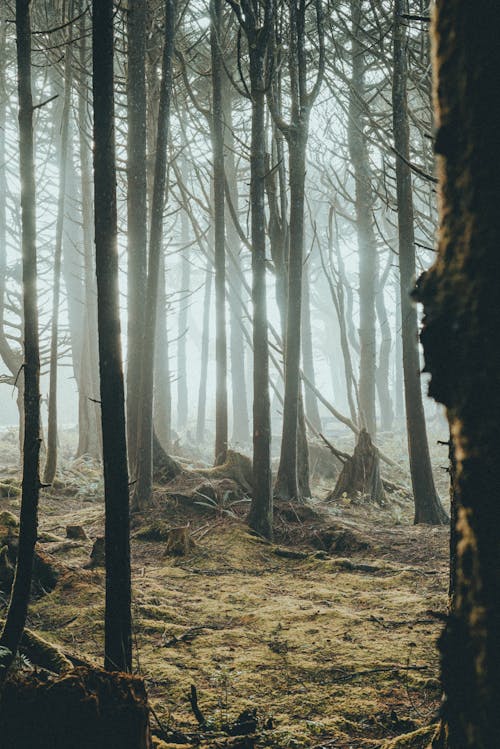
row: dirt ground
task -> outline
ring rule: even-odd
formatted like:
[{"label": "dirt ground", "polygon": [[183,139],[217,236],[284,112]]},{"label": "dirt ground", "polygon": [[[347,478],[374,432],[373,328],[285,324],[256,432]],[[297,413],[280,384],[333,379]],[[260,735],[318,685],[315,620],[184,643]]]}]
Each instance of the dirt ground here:
[{"label": "dirt ground", "polygon": [[[133,519],[133,601],[135,670],[145,676],[153,709],[153,728],[166,747],[186,746],[215,747],[335,748],[386,747],[391,738],[427,726],[437,719],[440,697],[437,642],[446,608],[448,529],[412,525],[412,502],[403,490],[388,495],[384,508],[368,505],[359,497],[345,497],[328,505],[324,500],[334,481],[316,479],[313,499],[305,508],[279,504],[276,511],[276,541],[272,545],[250,534],[244,523],[245,502],[185,501],[176,487],[157,487],[151,514]],[[104,596],[104,569],[85,569],[95,537],[103,534],[102,484],[94,465],[68,459],[52,489],[43,491],[40,512],[40,547],[64,565],[65,570],[53,592],[37,597],[30,607],[29,627],[70,654],[98,663],[102,660]],[[17,513],[20,507],[14,463],[4,467],[0,475],[0,509]],[[187,525],[194,546],[183,556],[165,555],[167,529]],[[236,739],[228,734],[242,712],[255,710],[258,730],[254,736]],[[442,497],[446,497],[445,450],[435,452],[436,473]],[[192,684],[196,687],[198,704],[205,723],[201,728],[188,701]],[[67,525],[82,525],[87,538],[78,541],[65,538]],[[405,475],[391,469],[390,480],[405,485]],[[427,746],[425,737],[411,746]],[[0,598],[0,617],[6,599]],[[389,443],[393,456],[399,448]]]}]

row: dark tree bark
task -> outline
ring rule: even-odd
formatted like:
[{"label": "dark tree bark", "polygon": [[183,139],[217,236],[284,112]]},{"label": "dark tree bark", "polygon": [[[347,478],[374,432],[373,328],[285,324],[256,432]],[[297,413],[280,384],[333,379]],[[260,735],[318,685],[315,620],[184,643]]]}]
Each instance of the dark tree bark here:
[{"label": "dark tree bark", "polygon": [[168,137],[170,124],[170,108],[172,81],[172,60],[174,45],[176,6],[175,0],[165,0],[165,27],[157,134],[148,259],[148,273],[146,294],[145,315],[141,355],[141,379],[139,405],[140,417],[137,448],[137,476],[134,494],[134,508],[143,510],[150,501],[152,490],[153,462],[153,406],[154,360],[158,286],[162,240],[163,216],[166,187]]},{"label": "dark tree bark", "polygon": [[118,271],[114,106],[113,47],[113,0],[93,0],[93,76],[95,233],[101,408],[103,444],[105,511],[106,600],[105,609],[105,669],[131,671],[132,662],[130,552],[129,529],[129,503],[124,388],[120,331]]},{"label": "dark tree bark", "polygon": [[422,337],[427,371],[431,373],[430,394],[447,407],[456,464],[455,493],[456,508],[453,549],[456,559],[455,603],[440,644],[444,693],[442,745],[450,749],[490,749],[500,745],[500,526],[498,520],[500,445],[498,434],[500,419],[500,297],[499,293],[500,181],[500,100],[497,95],[500,48],[498,41],[500,9],[495,3],[479,8],[473,4],[439,0],[435,6],[434,33],[437,117],[436,150],[439,155],[440,220],[437,261],[420,283],[419,299],[424,303],[425,316]]},{"label": "dark tree bark", "polygon": [[212,98],[212,117],[211,128],[213,159],[213,190],[214,224],[216,339],[216,399],[215,432],[215,465],[222,464],[226,460],[228,436],[227,373],[226,315],[226,287],[225,228],[225,219],[224,210],[225,202],[224,133],[222,90],[222,78],[223,74],[221,41],[222,35],[222,0],[210,0],[211,26]]},{"label": "dark tree bark", "polygon": [[299,484],[299,471],[303,481],[308,472],[305,463],[308,459],[307,446],[303,427],[300,441],[302,465],[299,469],[298,450],[299,445],[298,430],[302,418],[299,413],[301,338],[303,256],[304,252],[304,223],[306,152],[309,130],[310,113],[320,88],[324,70],[324,34],[321,1],[317,0],[315,7],[319,52],[318,68],[315,83],[309,92],[307,85],[306,23],[306,3],[302,0],[297,5],[294,1],[289,7],[289,73],[291,92],[290,123],[285,123],[275,105],[274,97],[270,95],[269,100],[274,120],[287,140],[289,153],[290,208],[286,332],[284,343],[284,354],[285,366],[283,423],[280,458],[275,487],[275,496],[290,500],[303,498],[302,488]]},{"label": "dark tree bark", "polygon": [[366,87],[365,80],[365,42],[361,39],[362,29],[362,12],[360,0],[351,0],[352,44],[352,74],[349,103],[349,151],[354,171],[356,224],[359,260],[359,298],[360,316],[359,339],[360,348],[359,403],[362,419],[369,433],[375,438],[376,432],[376,364],[375,295],[377,272],[377,251],[373,223],[374,197],[372,188],[368,149],[364,130],[365,126],[364,100]]},{"label": "dark tree bark", "polygon": [[407,75],[406,44],[406,31],[402,19],[405,9],[405,0],[396,0],[394,10],[394,28],[393,51],[394,63],[392,96],[394,140],[396,155],[397,207],[398,215],[400,284],[401,299],[403,366],[408,446],[415,508],[415,523],[442,524],[447,523],[448,519],[435,489],[430,458],[421,390],[417,310],[410,297],[410,292],[415,282],[415,248],[413,204],[407,95],[406,85]]},{"label": "dark tree bark", "polygon": [[269,356],[266,290],[266,225],[264,199],[266,166],[265,159],[265,60],[270,40],[274,10],[274,0],[265,0],[256,9],[250,0],[229,0],[245,33],[248,43],[252,109],[250,167],[251,172],[250,183],[252,262],[253,343],[254,355],[253,380],[253,493],[248,522],[253,529],[267,538],[273,538],[273,504],[271,486],[272,481],[270,451],[271,432],[269,386]]},{"label": "dark tree bark", "polygon": [[37,530],[37,517],[40,482],[39,475],[40,428],[40,359],[38,329],[36,226],[36,201],[33,132],[33,104],[31,82],[31,35],[30,0],[16,0],[17,67],[18,71],[20,179],[21,185],[22,276],[24,327],[24,432],[22,466],[22,490],[17,564],[4,628],[0,637],[0,646],[6,649],[1,662],[0,677],[2,681],[16,655],[27,617]]},{"label": "dark tree bark", "polygon": [[147,266],[147,179],[146,116],[146,21],[147,5],[146,0],[130,0],[127,15],[127,122],[128,126],[127,159],[127,221],[128,243],[127,291],[128,309],[127,352],[127,433],[129,468],[132,473],[136,470],[137,437],[139,428],[139,393],[141,370],[142,337],[144,333]]}]

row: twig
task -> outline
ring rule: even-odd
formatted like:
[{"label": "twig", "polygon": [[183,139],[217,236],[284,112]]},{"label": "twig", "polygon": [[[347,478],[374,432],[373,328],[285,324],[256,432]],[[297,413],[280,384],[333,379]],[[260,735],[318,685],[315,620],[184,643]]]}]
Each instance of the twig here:
[{"label": "twig", "polygon": [[189,701],[194,715],[198,722],[200,726],[204,728],[206,725],[206,721],[198,705],[198,699],[196,686],[192,683],[190,690]]}]

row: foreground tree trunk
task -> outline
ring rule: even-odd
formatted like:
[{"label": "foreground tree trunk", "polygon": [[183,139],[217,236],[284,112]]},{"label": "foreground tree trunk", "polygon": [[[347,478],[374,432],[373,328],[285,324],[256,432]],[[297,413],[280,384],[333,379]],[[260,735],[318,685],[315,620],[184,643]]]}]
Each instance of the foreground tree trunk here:
[{"label": "foreground tree trunk", "polygon": [[396,157],[397,203],[398,213],[400,284],[401,298],[403,365],[408,447],[415,508],[414,523],[442,524],[447,523],[448,519],[435,489],[430,458],[421,390],[417,310],[410,297],[410,291],[414,284],[416,263],[415,254],[414,217],[410,160],[408,111],[406,83],[407,77],[406,44],[406,33],[402,18],[406,6],[404,0],[396,0],[394,16],[394,66],[392,95],[394,138]]},{"label": "foreground tree trunk", "polygon": [[481,8],[455,0],[437,0],[434,27],[437,111],[436,149],[439,157],[440,206],[439,254],[436,263],[421,281],[419,297],[424,303],[425,316],[422,337],[427,369],[432,375],[430,394],[447,407],[456,461],[454,488],[456,507],[456,535],[454,543],[456,558],[454,606],[441,641],[442,677],[445,695],[442,745],[452,749],[491,749],[500,745],[500,526],[498,521],[500,446],[498,432],[500,420],[500,300],[499,289],[500,267],[500,169],[500,100],[497,94],[500,47],[498,42],[499,6],[490,3]]},{"label": "foreground tree trunk", "polygon": [[129,504],[124,389],[120,332],[117,233],[113,59],[113,0],[93,0],[93,69],[95,232],[100,382],[105,498],[105,545],[106,567],[105,646],[105,669],[130,671],[132,663],[130,553],[129,528]]},{"label": "foreground tree trunk", "polygon": [[22,468],[23,472],[18,552],[16,568],[6,620],[0,640],[0,647],[5,648],[5,653],[0,660],[0,680],[2,680],[16,655],[26,621],[29,600],[37,530],[37,517],[40,482],[39,476],[40,426],[40,360],[38,330],[36,229],[36,202],[33,133],[33,107],[31,81],[31,37],[30,0],[16,0],[17,63],[18,69],[20,177],[21,185],[22,273],[24,328],[24,431]]}]

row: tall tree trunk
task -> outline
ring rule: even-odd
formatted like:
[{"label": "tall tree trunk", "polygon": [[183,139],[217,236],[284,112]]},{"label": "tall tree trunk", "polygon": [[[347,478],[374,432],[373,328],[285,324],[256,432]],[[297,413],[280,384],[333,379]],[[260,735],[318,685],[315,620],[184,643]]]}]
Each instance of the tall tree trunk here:
[{"label": "tall tree trunk", "polygon": [[40,360],[38,330],[36,227],[36,204],[33,129],[33,106],[31,80],[31,35],[30,0],[16,0],[16,24],[19,110],[19,147],[21,194],[22,266],[22,275],[24,326],[24,434],[22,467],[23,471],[18,552],[16,568],[5,624],[0,639],[0,646],[5,649],[1,662],[0,679],[4,677],[16,655],[26,621],[29,601],[35,545],[37,537],[37,517],[40,482],[39,476],[40,426]]},{"label": "tall tree trunk", "polygon": [[[234,222],[230,219],[227,223],[227,241],[229,250],[230,260],[228,267],[230,323],[230,350],[231,374],[232,413],[233,417],[232,430],[232,441],[237,445],[247,445],[250,441],[249,420],[245,365],[245,347],[242,326],[244,313],[243,306],[240,299],[242,287],[240,252],[240,239]],[[223,76],[223,97],[225,154],[226,174],[228,189],[234,211],[238,214],[238,183],[234,151],[235,143],[233,135],[232,112],[232,97],[233,87],[227,76]]]},{"label": "tall tree trunk", "polygon": [[117,231],[113,56],[113,0],[93,0],[93,75],[95,232],[100,382],[103,449],[105,505],[105,550],[106,572],[105,637],[105,669],[130,671],[132,664],[129,504],[124,389],[120,330]]},{"label": "tall tree trunk", "polygon": [[449,749],[491,749],[500,745],[500,526],[498,521],[500,390],[500,297],[499,293],[500,181],[499,161],[500,101],[497,95],[500,48],[498,41],[500,9],[495,3],[482,8],[470,3],[438,0],[435,7],[434,26],[437,120],[436,144],[440,198],[440,215],[438,259],[420,283],[419,299],[424,302],[425,317],[422,337],[427,371],[431,373],[430,394],[447,408],[456,463],[455,491],[456,513],[454,548],[456,559],[456,585],[453,608],[440,643],[444,692],[444,744]]},{"label": "tall tree trunk", "polygon": [[60,291],[64,224],[66,203],[68,146],[69,134],[72,76],[71,32],[67,52],[66,51],[64,74],[64,100],[61,112],[59,158],[59,187],[54,255],[54,278],[52,308],[48,410],[47,448],[43,479],[45,484],[51,484],[54,479],[57,467],[58,431],[57,389],[58,379],[58,352]]},{"label": "tall tree trunk", "polygon": [[[6,68],[7,60],[6,55],[0,55],[0,357],[9,371],[13,385],[17,381],[17,402],[19,417],[19,444],[21,454],[24,437],[24,378],[21,370],[22,364],[22,354],[11,345],[6,335],[4,314],[5,316],[7,256],[7,220],[6,209],[7,193],[5,136],[6,130],[6,118],[8,97],[6,87]],[[7,21],[3,19],[0,23],[0,48],[5,50],[7,39]]]},{"label": "tall tree trunk", "polygon": [[[184,209],[181,215],[181,240],[182,244],[181,265],[181,276],[180,289],[181,295],[178,322],[177,361],[177,429],[181,432],[186,431],[188,416],[187,358],[186,351],[188,324],[189,294],[190,290],[191,267],[188,248],[189,238],[188,215]],[[184,169],[183,177],[187,176]]]},{"label": "tall tree trunk", "polygon": [[417,310],[410,297],[410,292],[415,282],[415,254],[414,217],[410,160],[410,149],[406,83],[407,79],[406,32],[402,17],[405,12],[405,0],[396,0],[394,11],[394,43],[393,55],[394,63],[392,96],[394,139],[396,154],[397,207],[398,213],[400,283],[401,300],[403,365],[408,447],[415,508],[414,523],[445,524],[448,519],[435,489],[430,458],[421,390]]},{"label": "tall tree trunk", "polygon": [[373,223],[374,197],[371,182],[368,148],[364,130],[365,124],[364,106],[366,62],[362,38],[361,9],[361,0],[351,0],[352,36],[352,74],[349,103],[349,151],[354,171],[356,224],[359,258],[359,291],[360,323],[359,332],[360,352],[359,401],[361,416],[368,431],[373,438],[376,433],[376,364],[375,295],[377,272],[377,251]]},{"label": "tall tree trunk", "polygon": [[137,452],[137,476],[134,494],[134,506],[138,509],[144,509],[150,501],[152,490],[153,456],[153,407],[154,361],[158,284],[162,243],[163,214],[166,188],[167,157],[172,79],[172,60],[174,45],[176,5],[175,0],[165,0],[165,27],[157,134],[153,192],[152,199],[148,262],[148,271],[145,312],[145,327],[143,331],[139,411],[140,417]]},{"label": "tall tree trunk", "polygon": [[211,24],[212,97],[212,121],[211,125],[213,160],[214,230],[215,282],[216,328],[216,396],[215,435],[215,464],[225,463],[227,453],[228,431],[227,380],[226,308],[225,218],[224,213],[225,200],[224,133],[222,89],[222,77],[223,73],[221,44],[222,40],[222,0],[210,0]]},{"label": "tall tree trunk", "polygon": [[139,424],[139,392],[141,368],[142,337],[144,333],[145,315],[144,301],[146,292],[147,264],[147,191],[146,128],[146,77],[145,70],[146,48],[146,21],[147,5],[146,0],[131,0],[128,7],[127,22],[128,43],[127,48],[127,112],[128,132],[127,155],[127,220],[128,242],[127,294],[128,306],[127,351],[127,428],[129,468],[134,473],[136,469],[136,455]]},{"label": "tall tree trunk", "polygon": [[249,34],[250,75],[252,100],[252,118],[250,168],[251,172],[250,183],[252,258],[253,347],[254,351],[253,374],[253,493],[249,516],[249,526],[267,538],[273,537],[273,510],[271,462],[270,450],[271,434],[269,384],[269,357],[266,291],[266,227],[264,201],[265,197],[265,93],[264,62],[273,8],[272,0],[266,0],[264,25],[259,35],[255,30]]},{"label": "tall tree trunk", "polygon": [[81,177],[82,229],[84,273],[85,309],[84,339],[81,353],[79,401],[79,423],[88,425],[85,433],[79,428],[79,443],[77,451],[78,456],[86,454],[96,459],[102,456],[102,436],[100,407],[97,402],[99,391],[99,364],[97,318],[97,297],[94,265],[93,194],[93,181],[91,163],[91,152],[86,135],[90,125],[88,117],[86,92],[88,79],[86,72],[89,64],[87,57],[87,38],[89,30],[85,14],[81,19],[79,32],[80,38],[79,65],[78,110],[79,154]]}]

